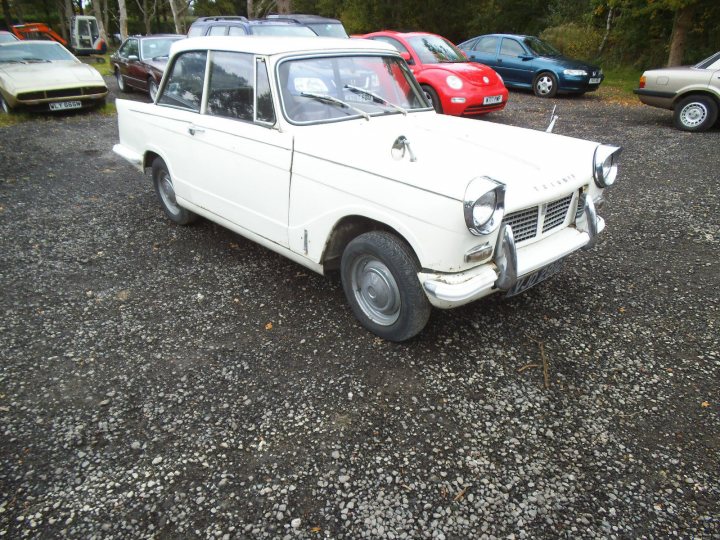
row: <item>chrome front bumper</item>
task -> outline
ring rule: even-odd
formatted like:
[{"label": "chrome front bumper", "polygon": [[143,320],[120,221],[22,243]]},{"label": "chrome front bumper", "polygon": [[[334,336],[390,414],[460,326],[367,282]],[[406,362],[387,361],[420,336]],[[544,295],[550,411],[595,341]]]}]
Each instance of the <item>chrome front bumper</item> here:
[{"label": "chrome front bumper", "polygon": [[594,204],[589,196],[585,203],[582,214],[576,221],[575,227],[569,227],[530,245],[520,248],[516,247],[511,226],[507,224],[501,226],[494,254],[493,261],[467,271],[454,274],[419,273],[419,278],[430,301],[435,306],[441,308],[451,308],[463,305],[493,293],[510,290],[520,278],[552,263],[580,249],[590,249],[597,243],[597,235],[605,228],[604,220],[597,215]]}]

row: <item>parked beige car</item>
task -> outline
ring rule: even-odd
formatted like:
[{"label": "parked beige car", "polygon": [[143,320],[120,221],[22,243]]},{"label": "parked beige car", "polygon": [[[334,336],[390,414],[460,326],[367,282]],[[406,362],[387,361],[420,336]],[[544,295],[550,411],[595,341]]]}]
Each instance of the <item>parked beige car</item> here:
[{"label": "parked beige car", "polygon": [[694,66],[676,67],[645,71],[640,79],[639,88],[634,90],[643,104],[673,110],[675,127],[685,131],[704,131],[713,126],[717,119],[720,106],[720,51]]}]

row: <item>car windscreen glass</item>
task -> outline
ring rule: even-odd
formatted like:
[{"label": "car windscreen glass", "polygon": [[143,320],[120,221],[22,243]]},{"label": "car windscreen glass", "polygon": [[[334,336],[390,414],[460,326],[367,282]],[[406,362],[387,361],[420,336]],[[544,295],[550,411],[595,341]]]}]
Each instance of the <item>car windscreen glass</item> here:
[{"label": "car windscreen glass", "polygon": [[528,37],[523,40],[526,46],[532,51],[539,56],[547,56],[551,57],[556,56],[560,56],[561,54],[558,50],[548,43],[537,38],[533,37]]},{"label": "car windscreen glass", "polygon": [[346,32],[342,24],[336,23],[323,23],[319,24],[307,24],[316,34],[320,36],[327,37],[348,38],[348,34]]},{"label": "car windscreen glass", "polygon": [[159,38],[157,39],[143,39],[141,42],[142,58],[146,59],[150,59],[162,57],[168,57],[171,44],[180,38],[171,39],[173,38]]},{"label": "car windscreen glass", "polygon": [[272,36],[290,36],[311,37],[315,37],[318,35],[309,28],[304,26],[286,25],[256,25],[251,27],[251,33],[255,35]]},{"label": "car windscreen glass", "polygon": [[176,57],[167,81],[164,86],[162,94],[156,103],[160,104],[199,112],[205,75],[207,53],[203,51],[190,51]]},{"label": "car windscreen glass", "polygon": [[429,109],[427,104],[409,69],[403,60],[395,56],[368,56],[354,55],[319,58],[295,59],[283,61],[278,68],[278,77],[285,114],[290,121],[297,123],[314,123],[385,114],[400,114],[398,107],[408,111]]},{"label": "car windscreen glass", "polygon": [[427,35],[410,37],[407,39],[411,45],[423,64],[450,63],[467,62],[466,58],[456,47],[438,36]]},{"label": "car windscreen glass", "polygon": [[75,57],[68,51],[60,45],[52,42],[43,43],[39,42],[32,42],[28,43],[15,43],[4,45],[0,48],[0,62],[26,62],[39,61],[43,62],[60,61],[77,61]]},{"label": "car windscreen glass", "polygon": [[706,59],[697,64],[695,67],[701,69],[720,69],[720,52],[718,52]]}]

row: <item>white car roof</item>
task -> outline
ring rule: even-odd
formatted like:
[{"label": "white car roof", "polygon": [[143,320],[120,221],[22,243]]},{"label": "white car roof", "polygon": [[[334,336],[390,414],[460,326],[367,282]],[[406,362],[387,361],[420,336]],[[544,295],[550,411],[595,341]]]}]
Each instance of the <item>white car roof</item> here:
[{"label": "white car roof", "polygon": [[349,39],[322,37],[288,37],[266,36],[205,36],[185,39],[175,42],[171,48],[171,54],[189,50],[218,50],[242,52],[261,55],[275,55],[301,53],[338,52],[347,53],[380,52],[385,53],[398,51],[391,45],[379,41],[363,39]]}]

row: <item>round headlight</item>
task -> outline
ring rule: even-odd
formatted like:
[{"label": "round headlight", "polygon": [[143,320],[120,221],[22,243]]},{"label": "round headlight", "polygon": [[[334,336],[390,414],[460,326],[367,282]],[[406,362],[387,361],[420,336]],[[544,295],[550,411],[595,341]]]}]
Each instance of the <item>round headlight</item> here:
[{"label": "round headlight", "polygon": [[593,169],[593,174],[596,185],[601,188],[605,188],[613,184],[617,176],[617,164],[621,148],[609,146],[599,145],[595,151]]},{"label": "round headlight", "polygon": [[459,90],[463,87],[463,83],[461,79],[458,77],[454,75],[449,75],[446,79],[447,85],[451,88],[455,90]]},{"label": "round headlight", "polygon": [[467,186],[463,203],[465,223],[468,229],[474,235],[484,235],[491,234],[499,227],[504,215],[504,205],[505,185],[488,177],[480,177],[472,180]]},{"label": "round headlight", "polygon": [[483,195],[475,202],[472,213],[473,219],[473,224],[476,229],[481,229],[492,217],[495,209],[497,198],[495,191],[493,190]]}]

